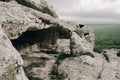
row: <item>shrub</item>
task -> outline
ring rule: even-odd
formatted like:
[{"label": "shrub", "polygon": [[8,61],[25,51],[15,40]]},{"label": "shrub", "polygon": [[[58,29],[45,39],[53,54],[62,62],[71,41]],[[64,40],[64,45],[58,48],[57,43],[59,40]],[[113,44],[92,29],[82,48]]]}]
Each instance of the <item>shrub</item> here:
[{"label": "shrub", "polygon": [[53,66],[53,67],[50,74],[51,75],[51,79],[49,80],[64,80],[65,77],[67,77],[67,74],[64,72],[58,69],[58,68],[60,64],[65,58],[70,57],[72,56],[70,54],[66,54],[62,53],[58,56],[58,58],[54,65]]}]

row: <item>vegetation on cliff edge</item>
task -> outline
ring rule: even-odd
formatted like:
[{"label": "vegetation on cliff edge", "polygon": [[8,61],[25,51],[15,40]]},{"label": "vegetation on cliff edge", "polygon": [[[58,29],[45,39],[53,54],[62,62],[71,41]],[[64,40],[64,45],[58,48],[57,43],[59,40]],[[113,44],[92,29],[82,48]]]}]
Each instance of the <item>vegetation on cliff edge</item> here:
[{"label": "vegetation on cliff edge", "polygon": [[[15,1],[24,6],[32,8],[39,11],[47,14],[52,16],[56,18],[57,17],[58,17],[52,7],[53,6],[49,6],[46,1],[42,0],[41,1],[41,3],[40,4],[36,4],[34,1],[30,0],[15,0]],[[0,0],[1,1],[8,2],[13,0]]]}]

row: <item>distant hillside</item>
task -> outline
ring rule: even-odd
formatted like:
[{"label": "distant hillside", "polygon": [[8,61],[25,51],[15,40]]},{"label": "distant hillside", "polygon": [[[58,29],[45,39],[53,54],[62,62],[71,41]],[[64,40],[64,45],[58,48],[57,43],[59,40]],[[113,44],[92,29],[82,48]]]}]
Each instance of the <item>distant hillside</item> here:
[{"label": "distant hillside", "polygon": [[115,48],[120,49],[120,25],[115,24],[117,25],[109,25],[105,24],[107,25],[89,25],[93,28],[96,38],[95,45],[95,49],[93,50],[100,52],[104,49]]}]

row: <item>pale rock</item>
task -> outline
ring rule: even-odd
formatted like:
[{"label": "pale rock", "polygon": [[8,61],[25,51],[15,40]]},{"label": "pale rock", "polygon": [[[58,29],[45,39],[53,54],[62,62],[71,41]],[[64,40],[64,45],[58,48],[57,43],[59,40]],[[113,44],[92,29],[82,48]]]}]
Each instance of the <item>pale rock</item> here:
[{"label": "pale rock", "polygon": [[[95,57],[96,58],[93,58],[87,55],[84,55],[79,57],[75,57],[67,58],[64,60],[63,61],[59,66],[59,69],[65,72],[68,76],[64,79],[62,80],[119,80],[119,67],[118,67],[119,65],[117,59],[117,51],[113,49],[109,50],[107,50],[106,53],[103,53],[107,55],[106,57],[102,54],[98,53],[94,53]],[[107,57],[109,60],[109,61],[106,59]]]},{"label": "pale rock", "polygon": [[[68,45],[66,46],[58,46],[59,51],[62,52],[62,51],[68,54],[70,54],[71,51],[73,54],[77,54],[82,52],[84,53],[89,51],[90,53],[93,49],[94,43],[94,38],[95,38],[93,33],[92,30],[84,26],[83,28],[76,28],[78,27],[74,24],[65,22],[65,21],[60,20],[56,18],[54,18],[48,15],[32,9],[18,4],[14,2],[7,2],[9,3],[4,2],[0,2],[0,12],[1,10],[0,16],[1,20],[0,20],[2,27],[7,35],[9,39],[13,40],[18,38],[24,32],[25,32],[31,28],[36,28],[40,30],[47,28],[52,27],[51,25],[56,25],[56,27],[57,27],[64,31],[68,31],[71,37],[70,39],[69,37],[70,43],[68,41]],[[83,34],[88,33],[87,35],[82,37],[82,38],[75,32],[81,33]],[[64,44],[64,42],[60,44]],[[69,49],[72,48],[74,49]]]},{"label": "pale rock", "polygon": [[[57,54],[47,54],[46,55],[47,51],[51,51],[53,48],[52,49],[50,44],[50,48],[43,48],[39,47],[39,41],[32,45],[27,45],[27,47],[23,48],[18,52],[16,47],[12,45],[11,41],[18,39],[20,36],[25,34],[25,32],[33,31],[34,33],[25,37],[22,39],[24,40],[28,38],[28,36],[32,37],[32,39],[36,40],[40,38],[41,36],[34,37],[32,34],[41,35],[40,32],[41,30],[45,35],[45,39],[44,43],[41,43],[44,45],[52,41],[53,41],[54,38],[50,36],[54,36],[56,39],[56,44],[51,46],[55,46],[54,49],[55,50],[61,53],[68,54],[73,54],[73,56],[78,56],[76,57],[64,59],[62,64],[60,64],[60,69],[64,70],[68,75],[68,78],[65,79],[76,80],[92,80],[97,77],[98,72],[103,69],[102,68],[103,58],[99,57],[93,58],[87,54],[85,53],[89,53],[93,54],[94,41],[95,39],[94,35],[91,29],[84,26],[81,28],[76,26],[75,24],[63,21],[58,19],[59,18],[54,18],[48,15],[41,12],[21,5],[14,1],[10,2],[2,2],[0,0],[0,50],[0,59],[1,63],[0,70],[0,78],[3,80],[28,80],[25,75],[22,66],[24,65],[24,67],[24,68],[29,67],[28,70],[31,66],[32,62],[35,63],[36,59],[40,59],[40,57],[49,58],[51,59],[45,62],[46,63],[44,67],[37,67],[39,68],[34,67],[29,71],[25,69],[27,75],[31,75],[30,73],[36,73],[34,74],[36,75],[32,74],[33,77],[41,78],[44,79],[49,80],[50,76],[49,74],[59,55]],[[52,32],[50,33],[44,32],[46,28],[49,32],[49,29],[54,28],[55,26],[57,30],[59,35],[61,35],[62,36],[53,35],[56,34]],[[23,58],[25,62],[25,64],[24,64],[23,64]],[[107,63],[107,62],[108,61],[104,62]],[[22,59],[21,57],[22,54]],[[80,74],[82,75],[77,75]]]},{"label": "pale rock", "polygon": [[[23,61],[20,55],[17,50],[13,47],[10,41],[6,35],[5,34],[2,28],[1,27],[0,25],[0,80],[28,80],[24,73],[23,68],[22,70],[23,62]],[[18,73],[19,70],[20,73]]]},{"label": "pale rock", "polygon": [[70,46],[72,55],[77,56],[75,55],[80,55],[84,54],[88,52],[92,53],[93,51],[93,45],[87,41],[85,40],[87,39],[81,38],[80,37],[77,33],[73,32],[72,33],[72,37],[71,35],[70,43],[71,45]]}]

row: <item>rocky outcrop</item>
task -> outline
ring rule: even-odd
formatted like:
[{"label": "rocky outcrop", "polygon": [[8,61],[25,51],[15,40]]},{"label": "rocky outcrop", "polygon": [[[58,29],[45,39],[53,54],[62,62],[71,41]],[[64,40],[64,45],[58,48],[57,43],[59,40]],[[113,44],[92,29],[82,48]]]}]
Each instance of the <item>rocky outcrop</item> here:
[{"label": "rocky outcrop", "polygon": [[[8,40],[4,40],[4,42],[2,40],[1,46],[5,45],[3,43],[5,42],[5,44],[8,42],[9,42],[7,46],[10,45],[9,47],[11,48],[12,52],[6,49],[8,48],[6,46],[5,49],[2,50],[1,54],[9,54],[10,56],[10,57],[8,56],[3,55],[3,59],[5,57],[10,60],[13,60],[12,62],[7,65],[2,67],[4,71],[6,71],[6,76],[7,74],[7,73],[11,75],[11,78],[8,75],[8,77],[13,80],[13,78],[18,80],[22,78],[17,78],[20,77],[22,75],[23,77],[23,79],[21,80],[25,80],[28,78],[26,78],[22,69],[23,62],[21,58],[20,54],[24,56],[26,56],[25,60],[24,58],[25,64],[29,63],[26,67],[24,64],[25,70],[26,71],[28,71],[29,68],[27,68],[32,66],[32,68],[30,72],[26,72],[26,73],[31,79],[31,75],[29,75],[31,72],[35,74],[34,77],[35,78],[36,76],[43,68],[42,69],[40,65],[39,68],[38,73],[35,72],[33,68],[37,66],[33,66],[33,62],[29,61],[27,57],[28,57],[30,56],[26,53],[32,54],[33,61],[38,57],[34,58],[34,53],[40,56],[42,54],[38,54],[35,52],[40,52],[38,53],[44,52],[44,54],[51,53],[51,54],[56,53],[57,53],[56,56],[52,55],[54,60],[57,55],[58,57],[59,56],[58,53],[71,54],[71,51],[73,51],[72,54],[76,54],[77,53],[81,54],[82,51],[78,50],[77,52],[72,50],[72,47],[77,45],[78,44],[71,44],[71,41],[74,43],[77,41],[72,41],[73,38],[74,39],[76,40],[78,38],[87,42],[86,44],[92,45],[92,43],[86,40],[84,34],[81,38],[77,32],[76,31],[77,26],[73,24],[62,21],[58,19],[53,18],[50,16],[46,14],[44,14],[38,11],[20,5],[13,1],[8,3],[4,2],[0,2],[0,12],[1,10],[0,17],[1,31],[4,30],[5,35]],[[41,61],[46,64],[48,68],[48,71],[44,72],[43,70],[44,76],[45,74],[47,75],[50,73],[51,67],[48,67],[50,60],[48,64],[48,65],[46,61],[41,60],[35,63],[41,63]],[[84,49],[83,44],[85,43],[81,43],[81,45],[79,45],[73,49],[77,48],[76,49],[76,50],[81,46],[80,50],[81,49],[86,50],[88,49]],[[19,71],[15,68],[21,69],[21,74],[19,74],[17,76],[17,72],[19,73]],[[14,48],[14,47],[21,53],[19,54]],[[5,73],[1,71],[1,76]],[[48,79],[45,77],[47,76],[43,77],[41,76],[42,80],[44,78]],[[11,70],[11,71],[5,70],[7,68]],[[78,36],[76,37],[75,35],[74,37],[74,33]],[[3,37],[2,37],[1,40],[5,38]],[[13,43],[13,47],[11,43],[12,42]],[[53,59],[53,64],[55,62]],[[8,79],[9,78],[4,78],[4,79]],[[11,59],[11,55],[13,58]],[[8,61],[4,61],[7,62],[8,64]],[[91,50],[92,52],[92,47]],[[85,51],[88,52],[90,51]],[[2,55],[1,58],[2,60]],[[9,40],[11,40],[11,42],[10,41]],[[66,47],[65,45],[66,43]],[[17,59],[16,57],[17,55]],[[16,70],[16,74],[15,72]]]},{"label": "rocky outcrop", "polygon": [[20,55],[16,49],[12,46],[12,44],[6,35],[0,25],[0,80],[28,80],[24,73],[23,68],[22,70],[23,62],[23,61]]},{"label": "rocky outcrop", "polygon": [[66,73],[67,75],[68,76],[61,80],[118,80],[120,79],[119,76],[119,61],[116,59],[118,58],[117,55],[117,51],[113,49],[112,50],[108,50],[104,53],[103,54],[95,53],[94,54],[95,58],[93,58],[89,56],[85,55],[77,57],[66,58],[64,61],[63,60],[60,66],[59,65],[59,70],[60,70]]},{"label": "rocky outcrop", "polygon": [[114,49],[108,50],[103,51],[103,53],[99,53],[93,52],[95,37],[93,32],[90,28],[85,26],[81,24],[77,25],[74,24],[69,22],[65,22],[36,10],[23,6],[14,1],[10,1],[12,2],[0,2],[0,80],[35,80],[69,80],[120,80],[120,59],[119,57],[120,53]]},{"label": "rocky outcrop", "polygon": [[54,8],[52,8],[48,5],[46,1],[42,0],[44,1],[42,1],[38,4],[35,3],[34,0],[0,0],[6,2],[15,1],[24,6],[29,7],[31,8],[39,11],[49,15],[55,18],[59,18],[58,17],[56,13],[53,9]]},{"label": "rocky outcrop", "polygon": [[[104,51],[104,53],[97,53],[93,52],[95,37],[93,32],[90,28],[83,25],[82,24],[76,25],[72,23],[63,21],[52,17],[39,11],[23,6],[14,1],[10,1],[12,2],[0,2],[0,76],[1,80],[35,80],[88,80],[119,80],[120,78],[119,61],[120,63],[119,57],[119,53],[115,50],[113,49]],[[25,75],[24,73],[25,70]]]},{"label": "rocky outcrop", "polygon": [[[90,33],[91,34],[95,35],[87,28],[84,29],[84,27],[81,28],[80,25],[78,26],[74,24],[62,21],[56,18],[54,18],[48,15],[30,8],[20,5],[16,2],[14,1],[10,1],[12,2],[0,2],[0,16],[1,34],[1,46],[1,50],[0,54],[2,55],[0,59],[6,58],[4,60],[6,61],[0,61],[6,66],[1,66],[0,76],[5,75],[4,79],[2,80],[16,80],[14,79],[21,80],[28,80],[25,76],[24,72],[21,67],[24,66],[25,72],[29,79],[32,79],[30,78],[49,80],[51,75],[52,68],[51,68],[58,59],[59,55],[63,54],[67,54],[69,55],[73,54],[75,55],[76,53],[79,54],[93,51],[93,47],[86,49],[87,46],[93,46],[93,42],[87,40],[92,40],[91,39]],[[82,44],[82,42],[78,45],[76,40],[80,41],[84,41]],[[21,56],[22,56],[25,62],[24,65]],[[90,38],[87,39],[86,36],[90,36]],[[81,37],[78,35],[82,34],[83,36]],[[82,33],[76,33],[80,31]],[[84,36],[85,33],[89,33],[85,35]],[[79,28],[80,27],[80,29],[76,29]],[[41,54],[44,53],[44,55]],[[94,40],[94,35],[93,38]],[[20,53],[17,52],[19,51]],[[38,65],[35,64],[40,64]]]},{"label": "rocky outcrop", "polygon": [[114,49],[108,50],[106,50],[101,53],[99,53],[93,52],[95,37],[93,32],[90,28],[85,26],[81,24],[77,25],[74,24],[69,22],[65,22],[36,10],[23,6],[14,1],[8,2],[1,2],[0,0],[0,80],[54,80],[120,80],[120,52]]},{"label": "rocky outcrop", "polygon": [[[73,44],[69,43],[70,46],[73,47],[77,46],[76,50],[79,47],[84,50],[85,46],[86,47],[89,46],[93,46],[93,40],[89,39],[92,37],[89,35],[93,34],[90,30],[86,28],[84,30],[84,27],[80,29],[83,36],[81,38],[77,32],[77,28],[80,27],[73,24],[62,21],[58,19],[53,18],[50,16],[42,13],[38,11],[34,10],[33,9],[22,6],[13,1],[8,3],[4,2],[1,2],[1,10],[2,12],[0,13],[1,17],[1,25],[10,40],[14,40],[23,35],[26,35],[23,39],[27,36],[28,36],[27,39],[33,33],[27,30],[31,28],[39,28],[36,30],[32,32],[36,34],[43,33],[45,38],[50,41],[46,41],[45,44],[48,42],[53,43],[50,40],[51,38],[52,36],[57,39],[71,39],[72,43],[77,43],[75,42],[77,41],[72,39],[77,39],[77,37],[83,41],[85,42],[81,43],[83,42],[79,43],[82,45]],[[33,34],[33,35],[30,37],[34,39],[35,38],[41,37],[43,36]],[[85,52],[88,52],[93,50],[93,47],[88,48],[90,49],[85,49],[85,50],[89,50]],[[53,39],[52,41],[56,42],[57,48],[59,48],[59,45],[57,45],[57,41]],[[76,53],[73,49],[72,52],[73,54]],[[85,35],[83,34],[88,33],[90,34]],[[70,53],[70,49],[68,45],[69,51]],[[50,35],[50,34],[54,34],[55,35]],[[44,42],[45,40],[45,39],[43,39]],[[73,35],[75,34],[76,36]],[[93,38],[94,40],[94,35]],[[38,40],[40,41],[39,38]],[[31,40],[28,42],[30,42]],[[36,40],[35,42],[37,42]],[[42,45],[44,45],[43,43]],[[63,49],[62,51],[64,51]],[[78,52],[80,52],[79,50]],[[17,7],[14,7],[15,6]],[[52,31],[49,31],[50,30]],[[87,45],[84,45],[85,44]]]}]

